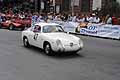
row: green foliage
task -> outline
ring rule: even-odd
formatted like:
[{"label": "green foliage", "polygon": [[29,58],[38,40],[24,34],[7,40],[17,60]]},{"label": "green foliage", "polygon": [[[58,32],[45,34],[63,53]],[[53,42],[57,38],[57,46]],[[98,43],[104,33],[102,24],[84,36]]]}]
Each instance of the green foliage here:
[{"label": "green foliage", "polygon": [[120,12],[119,14],[120,10],[120,5],[116,0],[112,0],[112,1],[106,3],[103,7],[100,12],[101,12],[101,14],[105,15],[109,14],[115,16],[120,16]]}]

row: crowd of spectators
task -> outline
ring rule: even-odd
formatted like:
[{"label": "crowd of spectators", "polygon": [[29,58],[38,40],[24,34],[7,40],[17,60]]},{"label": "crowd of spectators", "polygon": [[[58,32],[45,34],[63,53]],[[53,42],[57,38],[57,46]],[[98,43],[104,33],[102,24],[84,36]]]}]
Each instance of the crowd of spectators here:
[{"label": "crowd of spectators", "polygon": [[75,15],[67,14],[63,14],[59,13],[61,14],[57,13],[58,14],[52,13],[45,13],[39,12],[41,13],[28,11],[26,12],[20,11],[16,13],[13,12],[12,9],[8,9],[8,10],[5,11],[7,12],[0,12],[0,22],[5,20],[4,16],[11,17],[16,17],[21,19],[28,18],[28,17],[32,19],[34,15],[35,18],[36,16],[36,21],[39,22],[45,21],[48,22],[52,20],[52,21],[56,20],[54,21],[70,21],[82,23],[81,22],[96,23],[102,23],[100,22],[107,24],[119,25],[120,24],[120,20],[116,17],[112,16],[108,14],[108,15],[104,17],[105,16],[98,16],[98,15],[94,13],[88,14],[73,14]]},{"label": "crowd of spectators", "polygon": [[88,23],[97,23],[95,24],[100,23],[102,23],[116,25],[120,25],[120,19],[114,16],[110,16],[109,14],[105,16],[98,16],[98,15],[94,13],[88,14],[77,14],[73,15],[69,14],[63,14],[59,13],[61,14],[47,13],[48,14],[40,13],[41,14],[37,13],[33,13],[32,17],[33,16],[34,16],[38,17],[36,19],[37,22],[46,21],[48,22],[53,21],[69,21],[81,23],[87,22]]}]

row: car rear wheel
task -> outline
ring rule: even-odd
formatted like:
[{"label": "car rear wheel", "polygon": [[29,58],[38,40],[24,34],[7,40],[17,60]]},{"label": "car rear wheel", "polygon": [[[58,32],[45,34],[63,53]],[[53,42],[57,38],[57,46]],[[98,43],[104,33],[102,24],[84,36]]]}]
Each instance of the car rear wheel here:
[{"label": "car rear wheel", "polygon": [[11,24],[9,27],[9,30],[13,30],[14,28],[15,27]]},{"label": "car rear wheel", "polygon": [[44,48],[45,54],[50,55],[52,55],[52,51],[51,46],[49,43],[46,43],[44,46]]},{"label": "car rear wheel", "polygon": [[29,38],[24,37],[23,40],[24,47],[28,47],[26,48],[30,47],[30,45],[28,39]]}]

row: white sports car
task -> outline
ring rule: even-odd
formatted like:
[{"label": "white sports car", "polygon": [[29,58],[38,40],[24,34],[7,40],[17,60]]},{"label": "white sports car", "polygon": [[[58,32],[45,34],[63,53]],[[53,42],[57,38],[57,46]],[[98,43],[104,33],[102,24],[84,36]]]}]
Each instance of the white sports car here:
[{"label": "white sports car", "polygon": [[36,23],[34,27],[31,27],[24,31],[22,31],[22,40],[25,47],[29,47],[31,45],[38,47],[42,49],[44,49],[45,53],[48,55],[54,54],[52,53],[54,52],[72,52],[76,53],[77,52],[83,48],[83,42],[80,38],[70,34],[64,32],[64,31],[61,26],[55,23]]}]

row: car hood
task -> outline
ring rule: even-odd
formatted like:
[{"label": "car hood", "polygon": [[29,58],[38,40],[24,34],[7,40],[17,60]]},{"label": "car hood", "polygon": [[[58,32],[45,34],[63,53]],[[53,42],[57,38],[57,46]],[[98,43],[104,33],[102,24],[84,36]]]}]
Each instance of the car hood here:
[{"label": "car hood", "polygon": [[63,44],[68,43],[72,43],[70,42],[75,43],[77,43],[79,39],[79,38],[73,35],[65,33],[46,33],[43,35],[50,39],[52,39],[59,40],[57,39],[61,40],[61,42],[65,43]]}]

